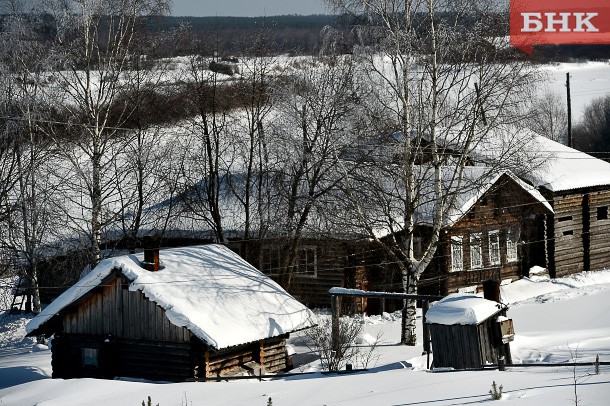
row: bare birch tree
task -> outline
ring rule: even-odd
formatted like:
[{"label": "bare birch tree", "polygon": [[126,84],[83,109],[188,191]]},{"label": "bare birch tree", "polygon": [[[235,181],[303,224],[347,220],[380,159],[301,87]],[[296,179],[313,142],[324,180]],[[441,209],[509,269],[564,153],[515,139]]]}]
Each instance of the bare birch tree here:
[{"label": "bare birch tree", "polygon": [[[446,190],[458,190],[462,187],[465,166],[471,164],[470,154],[486,136],[499,126],[517,121],[516,113],[520,112],[521,96],[526,92],[523,63],[500,63],[495,47],[484,40],[496,30],[486,24],[487,18],[495,15],[491,1],[463,2],[448,0],[327,0],[336,10],[365,17],[366,24],[355,28],[363,42],[355,46],[354,53],[360,59],[365,79],[376,91],[376,99],[367,101],[371,112],[371,128],[381,123],[380,133],[392,134],[397,146],[394,162],[372,159],[379,164],[367,179],[362,179],[362,171],[353,171],[361,177],[346,177],[346,194],[350,199],[351,214],[402,273],[402,285],[404,293],[416,293],[420,277],[434,256],[444,221],[456,195]],[[408,300],[404,302],[401,343],[415,346],[416,301]],[[428,237],[417,257],[414,251],[415,230],[423,223],[416,213],[425,205],[429,214]],[[364,204],[373,198],[381,216],[372,217]],[[367,189],[367,194],[357,193]]]},{"label": "bare birch tree", "polygon": [[55,86],[48,90],[55,96],[56,102],[65,109],[64,114],[69,125],[50,126],[48,130],[76,175],[71,189],[84,190],[84,198],[71,195],[71,205],[80,206],[79,212],[88,216],[88,227],[82,227],[80,218],[68,208],[67,213],[74,218],[76,226],[86,231],[91,262],[94,266],[100,259],[103,227],[115,219],[116,211],[112,201],[117,199],[114,187],[122,173],[117,173],[113,165],[115,157],[121,152],[128,135],[121,127],[130,112],[116,107],[115,103],[122,88],[122,74],[129,68],[135,36],[149,17],[163,14],[168,11],[168,0],[74,0],[70,1],[42,3],[43,12],[48,12],[54,19],[56,36],[54,45],[55,65],[52,73]]}]

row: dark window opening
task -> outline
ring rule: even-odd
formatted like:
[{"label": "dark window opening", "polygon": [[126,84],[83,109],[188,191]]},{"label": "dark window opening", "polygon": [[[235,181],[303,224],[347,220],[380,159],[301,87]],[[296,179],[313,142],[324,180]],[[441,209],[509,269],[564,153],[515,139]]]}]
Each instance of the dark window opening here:
[{"label": "dark window opening", "polygon": [[474,219],[475,217],[475,213],[474,209],[471,209],[468,213],[468,218],[470,219]]},{"label": "dark window opening", "polygon": [[488,201],[487,197],[483,197],[480,202],[481,205],[484,206],[488,205]]},{"label": "dark window opening", "polygon": [[558,218],[558,222],[561,222],[570,221],[574,218],[571,216],[563,216],[565,217],[560,217]]},{"label": "dark window opening", "polygon": [[603,206],[605,207],[598,207],[597,210],[597,220],[604,220],[608,219],[608,206]]},{"label": "dark window opening", "polygon": [[98,349],[94,348],[83,348],[83,355],[82,360],[83,366],[90,366],[97,367],[98,365]]},{"label": "dark window opening", "polygon": [[563,234],[564,236],[568,236],[573,235],[573,231],[571,230],[567,231],[564,231]]}]

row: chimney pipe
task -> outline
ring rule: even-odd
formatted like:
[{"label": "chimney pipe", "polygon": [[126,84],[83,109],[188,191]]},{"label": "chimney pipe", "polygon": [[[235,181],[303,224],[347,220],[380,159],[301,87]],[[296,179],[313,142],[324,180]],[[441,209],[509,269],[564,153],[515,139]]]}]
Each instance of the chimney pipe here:
[{"label": "chimney pipe", "polygon": [[159,269],[159,249],[160,241],[159,237],[155,237],[146,236],[144,239],[144,259],[141,264],[142,268],[143,268],[151,272],[157,272]]}]

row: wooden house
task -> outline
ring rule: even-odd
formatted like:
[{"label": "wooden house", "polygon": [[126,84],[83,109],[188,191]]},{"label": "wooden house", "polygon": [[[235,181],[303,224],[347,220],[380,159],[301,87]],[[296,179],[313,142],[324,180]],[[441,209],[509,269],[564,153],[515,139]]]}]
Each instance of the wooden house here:
[{"label": "wooden house", "polygon": [[120,376],[173,381],[203,380],[250,371],[256,373],[272,373],[285,369],[287,364],[285,342],[291,332],[310,327],[312,313],[277,284],[224,246],[206,245],[162,250],[147,250],[143,255],[130,255],[104,260],[92,271],[54,301],[27,325],[28,336],[53,336],[52,347],[53,377],[62,378],[84,377],[110,378]]},{"label": "wooden house", "polygon": [[610,163],[606,162],[543,137],[537,136],[530,143],[529,148],[544,156],[544,164],[520,176],[537,188],[548,200],[554,210],[554,214],[548,215],[543,225],[547,231],[548,236],[546,249],[548,260],[547,267],[552,277],[559,277],[583,271],[593,271],[607,269],[610,265]]},{"label": "wooden house", "polygon": [[[486,280],[512,281],[526,275],[529,268],[536,265],[544,266],[544,244],[538,243],[545,240],[543,229],[539,225],[545,215],[552,215],[552,208],[541,194],[531,186],[521,180],[509,171],[497,171],[484,167],[465,167],[463,183],[459,189],[454,186],[446,186],[444,194],[453,197],[453,203],[447,210],[434,257],[422,275],[418,283],[419,294],[444,295],[454,292],[476,292],[482,290],[482,283]],[[419,223],[414,231],[414,254],[417,259],[422,256],[421,247],[430,241],[430,225],[432,212],[431,201],[420,205],[416,214]],[[381,284],[375,275],[383,275],[383,270],[369,269],[371,290],[391,291],[401,289],[400,276],[395,270],[393,280],[385,279]],[[375,258],[372,263],[384,263],[389,259]]]},{"label": "wooden house", "polygon": [[440,239],[435,257],[422,276],[420,284],[421,293],[445,294],[460,291],[476,292],[482,290],[482,282],[489,279],[501,281],[513,281],[527,275],[527,270],[533,266],[544,266],[544,246],[538,242],[545,240],[544,230],[537,226],[546,215],[552,214],[552,209],[540,193],[508,171],[481,176],[477,174],[485,170],[479,166],[466,169],[466,177],[474,177],[478,186],[461,191],[455,207],[450,211],[440,235]]}]

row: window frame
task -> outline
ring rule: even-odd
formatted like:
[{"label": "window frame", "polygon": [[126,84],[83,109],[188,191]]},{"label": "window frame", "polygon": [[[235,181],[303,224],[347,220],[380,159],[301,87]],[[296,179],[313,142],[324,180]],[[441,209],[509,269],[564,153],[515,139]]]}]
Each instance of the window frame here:
[{"label": "window frame", "polygon": [[[488,233],[488,247],[489,261],[490,265],[500,265],[501,263],[500,235],[498,230],[493,230]],[[495,238],[496,242],[492,242],[492,238]]]},{"label": "window frame", "polygon": [[515,228],[508,228],[506,236],[506,254],[507,262],[516,262],[519,260],[518,251],[518,242],[519,230]]},{"label": "window frame", "polygon": [[[299,255],[297,261],[296,267],[297,275],[303,277],[313,278],[317,278],[317,271],[318,273],[317,264],[317,247],[313,245],[306,245],[299,247]],[[313,252],[313,257],[311,263],[309,260],[309,256],[306,254],[306,262],[304,266],[302,262],[303,254],[308,252]],[[306,271],[304,273],[302,269],[303,266],[308,267],[313,266],[313,272]]]},{"label": "window frame", "polygon": [[[451,268],[450,269],[451,272],[458,272],[464,270],[464,257],[463,236],[451,236],[450,239]],[[459,263],[458,260],[458,249],[459,251]],[[457,263],[460,266],[456,266]]]},{"label": "window frame", "polygon": [[[470,246],[470,264],[472,270],[478,270],[483,268],[483,260],[482,237],[482,233],[472,233],[469,238]],[[475,263],[475,258],[478,258],[478,263]],[[477,255],[473,255],[476,251]]]},{"label": "window frame", "polygon": [[260,249],[262,250],[259,267],[260,271],[267,275],[279,274],[280,270],[281,262],[281,253],[280,249],[276,246],[269,245],[265,245]]},{"label": "window frame", "polygon": [[99,367],[99,349],[90,347],[82,347],[82,363],[83,367]]}]

